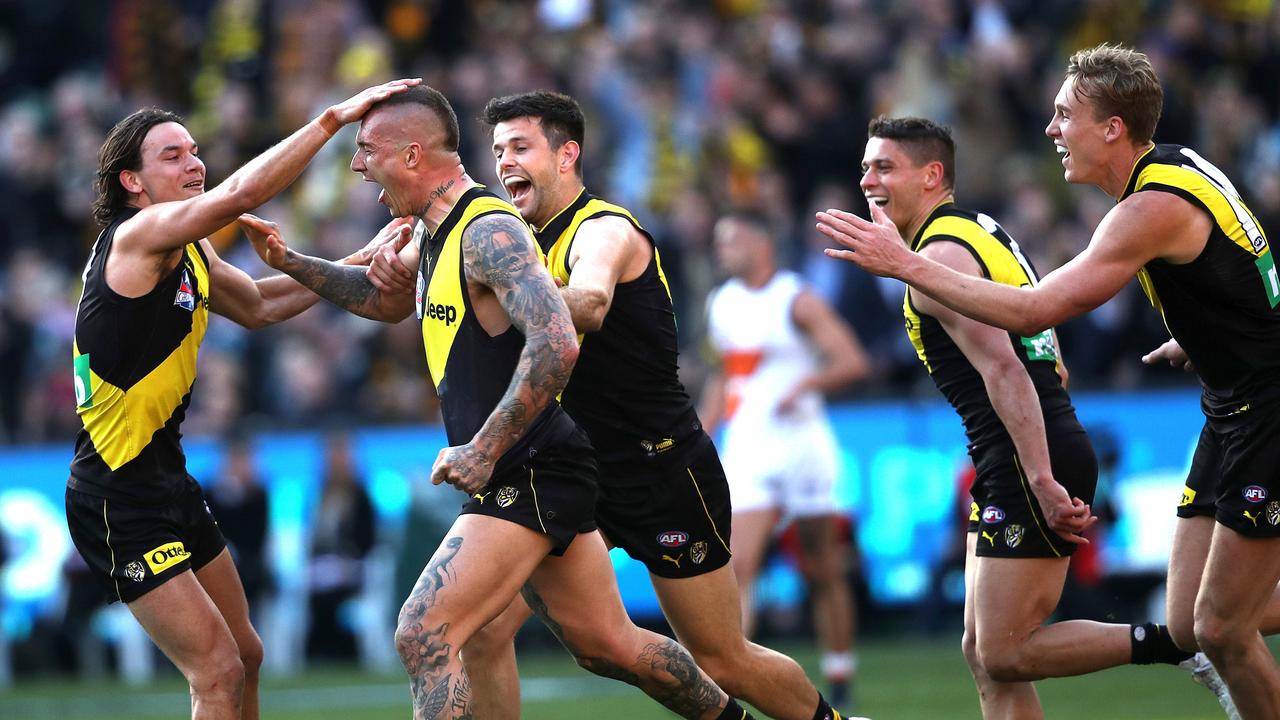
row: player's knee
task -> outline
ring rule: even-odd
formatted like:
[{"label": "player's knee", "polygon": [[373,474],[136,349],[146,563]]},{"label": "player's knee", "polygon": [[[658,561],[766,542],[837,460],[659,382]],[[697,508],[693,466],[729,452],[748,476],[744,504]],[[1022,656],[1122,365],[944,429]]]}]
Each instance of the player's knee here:
[{"label": "player's knee", "polygon": [[575,660],[579,666],[591,672],[608,677],[616,677],[616,668],[627,668],[634,664],[637,658],[631,648],[624,644],[607,637],[601,637],[587,643],[573,642],[572,647]]},{"label": "player's knee", "polygon": [[971,629],[967,628],[963,631],[962,640],[962,653],[972,671],[977,672],[981,671],[981,666],[979,658],[976,635]]},{"label": "player's knee", "polygon": [[977,643],[977,657],[978,665],[985,674],[996,682],[1020,682],[1038,679],[1033,667],[1034,659],[1022,650],[1023,642],[1003,642],[985,641],[980,638]]},{"label": "player's knee", "polygon": [[1190,618],[1177,618],[1170,616],[1167,627],[1171,638],[1177,647],[1187,652],[1195,652],[1200,648],[1195,634],[1194,621]]},{"label": "player's knee", "polygon": [[257,632],[251,632],[248,638],[243,639],[239,644],[239,654],[246,678],[257,678],[264,659],[264,653],[263,644]]},{"label": "player's knee", "polygon": [[189,674],[188,679],[192,694],[197,697],[207,699],[214,699],[224,702],[236,700],[242,696],[245,680],[245,667],[238,652],[232,647],[218,647],[204,657],[198,666]]},{"label": "player's knee", "polygon": [[727,694],[737,697],[743,695],[745,681],[754,677],[751,667],[751,660],[748,649],[744,648],[742,651],[730,653],[693,653],[694,661],[714,683],[723,689]]},{"label": "player's knee", "polygon": [[509,653],[514,654],[513,636],[501,628],[495,627],[492,623],[481,628],[471,636],[461,650],[462,659],[469,672],[473,672],[473,668],[489,667],[505,655]]},{"label": "player's knee", "polygon": [[1246,646],[1248,640],[1256,635],[1256,630],[1249,632],[1241,632],[1239,625],[1230,618],[1207,612],[1197,611],[1194,623],[1194,637],[1200,648],[1216,661],[1220,661],[1223,657]]},{"label": "player's knee", "polygon": [[[430,613],[412,611],[406,606],[400,613],[394,637],[397,653],[405,670],[410,676],[414,676],[421,670],[424,663],[436,664],[451,651],[450,646],[438,637],[448,623],[433,617]],[[432,633],[426,628],[440,628],[440,632]]]}]

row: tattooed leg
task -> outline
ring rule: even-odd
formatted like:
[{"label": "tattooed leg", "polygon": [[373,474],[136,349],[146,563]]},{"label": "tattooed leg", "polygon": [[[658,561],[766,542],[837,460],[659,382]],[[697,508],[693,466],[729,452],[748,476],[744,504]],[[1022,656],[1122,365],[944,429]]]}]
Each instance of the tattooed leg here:
[{"label": "tattooed leg", "polygon": [[452,645],[444,640],[449,628],[448,622],[433,627],[430,617],[441,591],[447,583],[455,583],[457,579],[453,561],[464,543],[463,538],[454,536],[444,541],[424,570],[401,610],[396,633],[396,647],[405,670],[409,673],[415,720],[436,720],[442,718],[469,717],[469,709],[462,707],[463,716],[455,713],[450,705],[450,685],[458,678],[455,687],[468,687],[463,670]]},{"label": "tattooed leg", "polygon": [[[501,612],[516,594],[520,584],[546,553],[537,553],[539,538],[549,547],[550,541],[536,532],[499,519],[476,515],[462,515],[457,521],[424,569],[400,611],[395,638],[397,652],[409,677],[415,720],[473,720],[471,684],[458,652],[476,630]],[[510,553],[511,547],[528,547],[529,553]]]},{"label": "tattooed leg", "polygon": [[698,668],[689,653],[671,639],[636,627],[626,615],[617,592],[607,554],[597,533],[578,537],[563,558],[548,558],[521,591],[527,604],[574,656],[579,664],[593,673],[635,685],[651,697],[680,716],[697,720],[716,717],[728,702],[728,696]]}]

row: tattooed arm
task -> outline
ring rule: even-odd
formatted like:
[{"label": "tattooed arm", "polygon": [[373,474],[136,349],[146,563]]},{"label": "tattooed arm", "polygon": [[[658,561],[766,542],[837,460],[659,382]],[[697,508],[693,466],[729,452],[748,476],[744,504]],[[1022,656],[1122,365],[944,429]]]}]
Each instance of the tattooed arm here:
[{"label": "tattooed arm", "polygon": [[[288,247],[280,235],[277,224],[245,213],[238,218],[255,250],[267,265],[283,272],[318,295],[348,311],[366,318],[393,323],[401,321],[413,311],[413,293],[379,291],[367,277],[365,267],[348,265],[305,255]],[[419,254],[416,244],[409,242],[409,225],[399,221],[392,221],[378,234],[383,244],[390,244],[399,249],[402,261],[417,268]]]},{"label": "tattooed arm", "polygon": [[475,219],[462,236],[464,271],[468,281],[490,287],[513,324],[523,335],[526,341],[506,393],[470,443],[442,450],[433,469],[432,483],[448,482],[471,494],[484,487],[497,460],[524,434],[530,424],[565,386],[578,354],[577,336],[567,307],[541,260],[525,223],[507,213],[495,213]]}]

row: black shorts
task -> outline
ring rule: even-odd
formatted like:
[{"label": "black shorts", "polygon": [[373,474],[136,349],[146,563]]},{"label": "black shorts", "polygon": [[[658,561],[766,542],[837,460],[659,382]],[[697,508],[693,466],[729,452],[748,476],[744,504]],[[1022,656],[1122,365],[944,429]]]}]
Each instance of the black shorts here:
[{"label": "black shorts", "polygon": [[195,572],[217,557],[227,544],[205,502],[200,486],[188,475],[183,489],[168,503],[151,505],[103,498],[69,488],[66,492],[66,511],[69,530],[75,546],[95,576],[105,583],[112,600],[129,603],[188,569]]},{"label": "black shorts", "polygon": [[[986,557],[1018,558],[1067,557],[1074,552],[1077,545],[1067,541],[1049,527],[1015,453],[1009,450],[1002,462],[992,463],[989,470],[979,474],[973,486],[969,532],[978,532],[976,555]],[[1070,497],[1077,497],[1086,503],[1092,503],[1098,476],[1098,465],[1092,445],[1083,430],[1053,432],[1048,439],[1051,467],[1055,480],[1063,486]]]},{"label": "black shorts", "polygon": [[547,535],[553,540],[552,555],[563,555],[577,534],[595,530],[594,512],[597,490],[597,466],[594,452],[582,430],[577,430],[565,440],[538,451],[523,463],[494,475],[485,489],[474,495],[463,505],[460,514],[480,514],[508,521]]},{"label": "black shorts", "polygon": [[1213,516],[1221,524],[1249,538],[1280,538],[1280,403],[1255,407],[1246,412],[1224,418],[1209,418],[1203,427],[1177,512],[1178,517]]},{"label": "black shorts", "polygon": [[677,456],[660,455],[640,462],[612,464],[601,468],[601,494],[595,517],[608,540],[645,565],[652,574],[668,578],[695,577],[721,568],[730,561],[731,505],[728,484],[714,445],[706,433],[698,433]]}]

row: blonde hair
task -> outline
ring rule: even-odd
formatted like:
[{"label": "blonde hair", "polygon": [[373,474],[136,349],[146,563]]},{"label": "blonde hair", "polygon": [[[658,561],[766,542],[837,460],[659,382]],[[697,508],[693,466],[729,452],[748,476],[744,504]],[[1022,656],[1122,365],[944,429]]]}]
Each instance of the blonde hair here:
[{"label": "blonde hair", "polygon": [[1151,140],[1162,111],[1163,93],[1159,80],[1149,59],[1145,54],[1123,46],[1104,44],[1078,51],[1068,61],[1066,76],[1073,81],[1072,89],[1077,98],[1093,101],[1097,119],[1118,116],[1124,121],[1130,139],[1137,143],[1145,143]]}]

